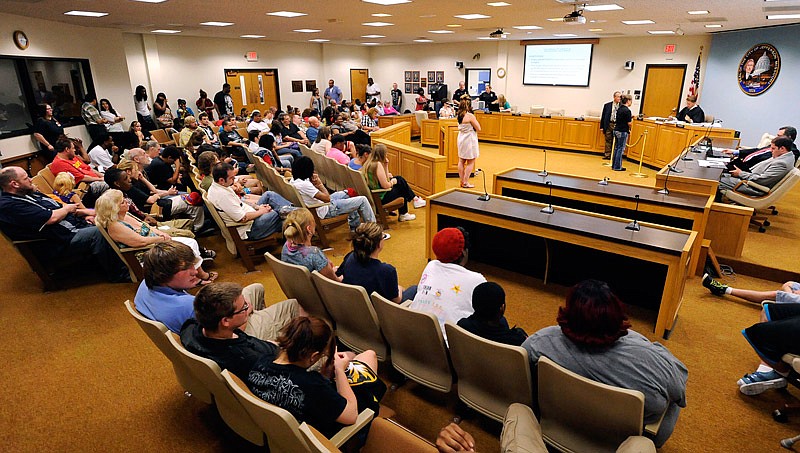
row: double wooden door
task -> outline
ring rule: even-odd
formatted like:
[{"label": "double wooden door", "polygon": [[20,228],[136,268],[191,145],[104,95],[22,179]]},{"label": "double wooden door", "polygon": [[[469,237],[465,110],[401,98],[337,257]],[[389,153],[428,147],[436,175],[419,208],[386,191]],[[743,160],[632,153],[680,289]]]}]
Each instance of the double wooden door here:
[{"label": "double wooden door", "polygon": [[239,113],[243,107],[250,112],[257,109],[263,112],[271,107],[280,108],[280,102],[277,69],[244,70],[228,69],[225,72],[226,82],[231,85],[231,95],[233,102],[235,115]]}]

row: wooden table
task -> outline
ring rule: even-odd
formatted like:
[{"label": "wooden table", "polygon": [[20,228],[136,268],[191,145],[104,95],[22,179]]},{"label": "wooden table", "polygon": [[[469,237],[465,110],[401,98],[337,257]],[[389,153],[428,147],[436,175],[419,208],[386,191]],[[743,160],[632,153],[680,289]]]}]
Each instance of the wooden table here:
[{"label": "wooden table", "polygon": [[[472,245],[470,256],[474,259],[516,271],[530,273],[545,280],[573,279],[568,285],[586,278],[597,278],[606,280],[623,301],[652,306],[658,312],[654,331],[667,338],[673,327],[680,307],[692,251],[697,236],[697,232],[643,223],[639,232],[625,229],[628,220],[558,207],[553,214],[541,213],[542,204],[496,195],[486,202],[477,200],[479,193],[456,188],[429,197],[426,239],[429,244],[434,233],[443,227],[461,225],[470,232]],[[638,272],[656,283],[647,283],[636,276]],[[648,300],[648,295],[659,293],[655,300]],[[434,259],[433,252],[429,250],[429,258]]]}]

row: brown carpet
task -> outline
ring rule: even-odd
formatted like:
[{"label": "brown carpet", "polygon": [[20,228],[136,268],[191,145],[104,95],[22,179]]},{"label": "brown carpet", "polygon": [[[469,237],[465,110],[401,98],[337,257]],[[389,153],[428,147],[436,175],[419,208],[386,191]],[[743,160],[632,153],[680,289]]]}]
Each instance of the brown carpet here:
[{"label": "brown carpet", "polygon": [[[6,324],[0,333],[3,389],[0,434],[6,452],[87,451],[255,451],[225,427],[214,410],[194,399],[184,397],[168,362],[140,330],[121,304],[125,299],[133,298],[136,287],[132,284],[108,284],[99,280],[76,276],[74,288],[44,295],[38,280],[8,243],[0,244],[4,272],[0,273],[0,284],[3,288],[0,315]],[[779,451],[778,440],[800,433],[800,416],[785,425],[774,422],[769,414],[778,404],[792,399],[786,392],[769,392],[754,398],[739,394],[734,382],[759,362],[738,331],[758,320],[758,306],[712,296],[695,279],[688,281],[678,322],[670,340],[663,343],[689,368],[688,407],[682,411],[674,436],[661,451]],[[553,323],[566,288],[477,263],[469,266],[498,282],[507,290],[508,319],[530,333]],[[441,395],[410,382],[387,394],[383,402],[397,412],[396,420],[431,440],[457,411],[455,395]],[[415,284],[425,264],[424,210],[415,210],[418,220],[406,223],[392,223],[392,236],[380,258],[398,268],[401,285]],[[262,282],[267,287],[267,304],[284,298],[265,262],[258,263],[259,272],[245,275],[240,263],[229,256],[220,237],[202,239],[201,242],[219,252],[215,269],[221,273],[221,281]],[[540,168],[541,150],[482,144],[478,165],[491,173],[516,165]],[[600,157],[549,152],[549,170],[630,179],[626,174],[613,173],[600,165]],[[480,452],[498,451],[499,424],[471,414],[461,424],[476,437]],[[778,232],[752,233],[747,246],[758,250],[753,253],[776,260],[770,243]],[[632,309],[633,328],[653,340],[654,313]],[[338,264],[348,250],[344,230],[331,234],[336,249],[327,255]],[[777,283],[739,275],[732,284],[756,289],[774,289]],[[786,216],[786,232],[797,213]],[[795,240],[779,250],[796,250]],[[781,220],[792,211],[781,206]],[[455,177],[448,180],[448,187],[456,185]],[[385,366],[380,373],[388,378]]]}]

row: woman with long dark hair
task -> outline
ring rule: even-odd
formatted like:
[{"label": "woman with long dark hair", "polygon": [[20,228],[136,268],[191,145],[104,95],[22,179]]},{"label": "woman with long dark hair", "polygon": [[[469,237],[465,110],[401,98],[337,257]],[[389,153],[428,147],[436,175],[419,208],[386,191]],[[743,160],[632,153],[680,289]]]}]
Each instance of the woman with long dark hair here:
[{"label": "woman with long dark hair", "polygon": [[168,104],[168,100],[164,92],[159,92],[153,104],[153,110],[156,122],[159,127],[165,129],[172,128],[174,123],[174,116]]},{"label": "woman with long dark hair", "polygon": [[472,112],[471,100],[467,98],[460,101],[457,117],[459,125],[459,132],[457,140],[458,156],[459,156],[458,169],[461,188],[474,188],[473,184],[469,183],[469,178],[475,166],[475,161],[479,155],[479,150],[477,132],[481,131],[480,123]]},{"label": "woman with long dark hair", "polygon": [[416,195],[403,177],[398,175],[393,175],[388,170],[388,159],[386,147],[382,144],[376,144],[373,148],[362,169],[367,178],[370,189],[390,189],[389,191],[380,193],[381,200],[385,204],[390,202],[398,198],[404,198],[404,203],[399,209],[399,221],[409,221],[417,219],[415,215],[409,213],[407,203],[412,201],[415,208],[421,208],[426,205],[426,201]]},{"label": "woman with long dark hair", "polygon": [[59,137],[64,136],[64,129],[60,122],[53,116],[53,109],[51,105],[47,104],[42,104],[38,105],[38,116],[34,125],[34,137],[40,144],[40,151],[42,155],[48,162],[52,161],[55,156],[54,146]]},{"label": "woman with long dark hair", "polygon": [[142,131],[146,136],[150,136],[150,131],[157,129],[151,113],[152,109],[147,101],[148,99],[146,88],[140,85],[135,88],[134,101],[138,120],[142,127]]}]

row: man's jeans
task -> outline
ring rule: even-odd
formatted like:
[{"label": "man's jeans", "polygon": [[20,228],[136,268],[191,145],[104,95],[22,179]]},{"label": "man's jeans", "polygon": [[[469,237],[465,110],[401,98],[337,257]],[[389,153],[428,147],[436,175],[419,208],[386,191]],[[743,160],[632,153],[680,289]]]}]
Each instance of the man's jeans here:
[{"label": "man's jeans", "polygon": [[281,209],[286,206],[291,206],[291,203],[277,193],[270,191],[266,191],[259,199],[258,204],[263,205],[269,205],[273,210],[258,217],[253,221],[253,225],[248,233],[248,240],[256,240],[264,238],[274,233],[281,231],[282,225],[282,221],[279,213]]},{"label": "man's jeans", "polygon": [[348,221],[351,230],[355,230],[361,222],[361,217],[366,222],[375,222],[376,220],[374,213],[370,204],[366,197],[360,196],[349,198],[346,192],[341,191],[330,194],[330,206],[326,218],[329,218],[348,213]]}]

